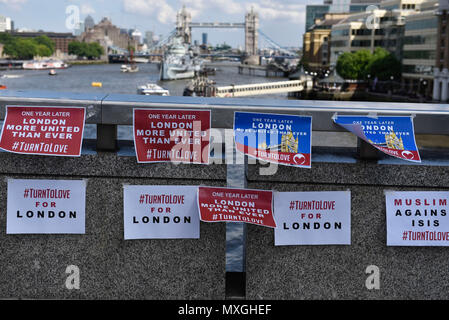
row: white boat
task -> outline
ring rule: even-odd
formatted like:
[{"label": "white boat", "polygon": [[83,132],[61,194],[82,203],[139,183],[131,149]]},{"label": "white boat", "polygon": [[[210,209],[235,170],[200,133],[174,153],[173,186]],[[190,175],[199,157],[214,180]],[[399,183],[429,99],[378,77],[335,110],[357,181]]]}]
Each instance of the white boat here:
[{"label": "white boat", "polygon": [[152,95],[165,96],[169,96],[169,90],[165,89],[154,83],[148,83],[145,85],[139,86],[137,89],[137,93],[143,95]]},{"label": "white boat", "polygon": [[56,69],[63,69],[68,68],[68,64],[67,64],[61,60],[55,60],[52,59],[48,60],[36,60],[25,62],[23,64],[23,69],[30,70],[37,70]]},{"label": "white boat", "polygon": [[135,65],[122,65],[121,68],[121,72],[138,72],[139,70],[139,68]]}]

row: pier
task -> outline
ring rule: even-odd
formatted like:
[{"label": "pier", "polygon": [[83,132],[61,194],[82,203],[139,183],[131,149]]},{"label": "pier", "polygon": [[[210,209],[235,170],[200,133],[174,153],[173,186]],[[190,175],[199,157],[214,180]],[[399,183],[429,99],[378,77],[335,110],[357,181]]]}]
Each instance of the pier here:
[{"label": "pier", "polygon": [[24,61],[22,60],[0,60],[0,70],[10,70],[14,69],[15,70],[19,69],[23,69],[23,65]]},{"label": "pier", "polygon": [[239,74],[243,74],[248,73],[246,74],[252,75],[267,76],[267,68],[266,66],[254,65],[246,65],[242,64],[238,66],[238,70]]},{"label": "pier", "polygon": [[267,65],[253,65],[247,64],[249,65],[242,64],[238,65],[238,70],[239,74],[247,74],[255,76],[276,77],[288,77],[291,71],[275,63],[271,63]]},{"label": "pier", "polygon": [[[420,146],[422,164],[412,164],[385,156],[360,140],[357,145],[343,146],[339,137],[346,131],[332,121],[333,114],[415,115],[414,128],[418,137],[449,136],[449,104],[435,104],[280,100],[260,99],[233,99],[186,97],[165,97],[96,93],[87,94],[59,92],[17,91],[0,91],[0,120],[4,119],[6,105],[79,106],[86,108],[86,124],[96,127],[96,138],[85,139],[81,157],[75,158],[21,155],[0,151],[0,242],[2,247],[0,291],[2,298],[15,299],[250,299],[420,299],[449,299],[446,284],[449,280],[447,264],[449,253],[445,247],[386,247],[385,190],[449,190],[449,149]],[[123,185],[200,185],[283,191],[351,191],[351,245],[274,247],[273,229],[239,224],[241,235],[230,233],[225,223],[201,223],[201,238],[197,239],[124,241],[123,233]],[[143,165],[137,163],[132,141],[119,140],[119,128],[133,124],[133,108],[198,109],[211,109],[213,146],[210,165],[195,165],[160,163]],[[6,235],[7,178],[68,180],[83,179],[87,182],[86,203],[86,235]],[[281,166],[270,172],[270,164],[260,163],[233,151],[233,119],[235,111],[303,115],[313,116],[312,128],[314,137],[312,169]],[[80,290],[68,290],[64,284],[72,265],[80,269]],[[379,267],[381,290],[368,290],[365,285],[373,265]],[[232,255],[226,255],[226,246],[229,242],[240,244]]]},{"label": "pier", "polygon": [[299,92],[304,90],[304,86],[303,81],[299,80],[293,80],[291,81],[285,81],[265,83],[254,84],[225,86],[216,88],[215,93],[215,97],[240,97],[257,95],[270,94],[282,93]]}]

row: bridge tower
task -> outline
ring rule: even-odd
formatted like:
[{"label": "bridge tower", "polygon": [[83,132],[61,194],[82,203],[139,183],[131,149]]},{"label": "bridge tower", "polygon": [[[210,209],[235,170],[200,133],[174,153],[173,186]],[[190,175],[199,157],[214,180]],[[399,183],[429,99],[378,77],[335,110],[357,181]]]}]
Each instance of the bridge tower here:
[{"label": "bridge tower", "polygon": [[259,21],[259,17],[257,13],[251,7],[251,11],[245,15],[245,50],[246,54],[250,56],[257,54],[258,46],[258,35]]},{"label": "bridge tower", "polygon": [[176,28],[177,32],[177,36],[179,36],[184,38],[184,42],[190,44],[191,42],[191,25],[190,27],[191,20],[191,16],[190,11],[189,13],[184,5],[182,9],[182,10],[177,13]]}]

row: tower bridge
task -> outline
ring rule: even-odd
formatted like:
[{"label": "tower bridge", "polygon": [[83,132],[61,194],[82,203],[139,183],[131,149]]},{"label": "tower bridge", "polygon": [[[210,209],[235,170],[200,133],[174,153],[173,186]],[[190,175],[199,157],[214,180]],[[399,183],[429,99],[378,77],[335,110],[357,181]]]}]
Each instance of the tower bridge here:
[{"label": "tower bridge", "polygon": [[177,35],[183,37],[186,43],[192,43],[192,28],[239,28],[245,30],[245,51],[247,55],[257,55],[259,32],[258,34],[259,20],[259,16],[253,9],[245,15],[245,23],[210,22],[191,22],[191,15],[184,6],[183,9],[177,13],[176,27]]},{"label": "tower bridge", "polygon": [[240,23],[212,22],[207,22],[197,23],[193,22],[189,24],[191,28],[245,28],[245,23]]}]

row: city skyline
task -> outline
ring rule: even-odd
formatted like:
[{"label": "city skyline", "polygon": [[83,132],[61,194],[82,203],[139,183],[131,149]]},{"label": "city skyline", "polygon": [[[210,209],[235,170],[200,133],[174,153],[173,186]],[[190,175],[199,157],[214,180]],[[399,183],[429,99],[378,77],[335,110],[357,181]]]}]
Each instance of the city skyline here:
[{"label": "city skyline", "polygon": [[[67,27],[67,22],[73,21],[73,6],[76,6],[81,22],[90,14],[97,24],[103,17],[108,17],[118,27],[130,29],[136,28],[143,33],[147,31],[152,31],[157,35],[165,36],[175,28],[176,14],[184,5],[191,12],[193,21],[204,22],[243,22],[245,13],[253,8],[260,16],[260,29],[271,38],[282,46],[289,46],[300,47],[305,26],[305,4],[321,4],[322,0],[307,1],[303,0],[296,1],[290,0],[256,0],[248,1],[232,0],[228,1],[220,0],[112,0],[108,1],[102,0],[85,1],[81,0],[66,0],[62,1],[48,0],[0,0],[0,11],[2,15],[10,17],[14,22],[16,28],[61,32],[70,32],[74,30]],[[207,29],[203,30],[193,30],[193,39],[201,43],[203,32],[207,32],[210,44],[216,44],[227,43],[234,47],[244,46],[244,33],[240,30],[225,30]]]}]

